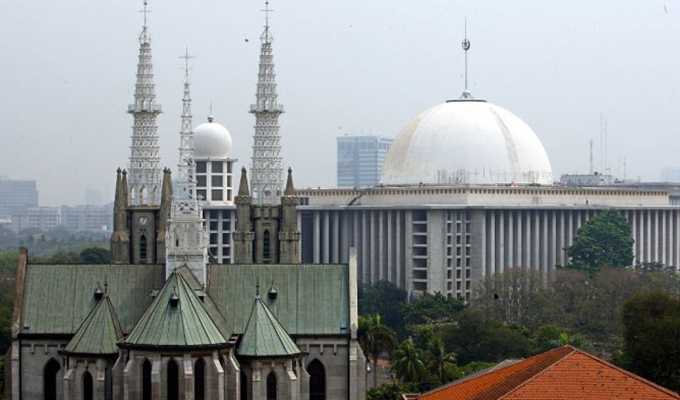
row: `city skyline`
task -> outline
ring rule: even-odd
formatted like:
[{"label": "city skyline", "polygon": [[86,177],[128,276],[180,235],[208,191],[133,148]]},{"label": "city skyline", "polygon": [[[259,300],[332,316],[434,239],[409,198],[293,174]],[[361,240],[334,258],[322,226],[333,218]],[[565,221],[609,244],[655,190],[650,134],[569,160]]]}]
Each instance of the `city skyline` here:
[{"label": "city skyline", "polygon": [[[532,126],[545,145],[556,174],[588,170],[588,140],[598,139],[600,114],[609,120],[609,163],[616,173],[624,156],[627,160],[628,176],[654,180],[675,152],[677,86],[670,78],[678,56],[670,52],[680,35],[679,9],[663,2],[591,4],[580,2],[546,7],[538,2],[473,4],[464,2],[431,1],[421,6],[380,1],[367,5],[351,2],[342,4],[303,2],[294,5],[272,2],[279,91],[288,108],[281,122],[284,165],[295,168],[299,187],[333,186],[335,172],[335,137],[348,131],[375,130],[392,137],[421,111],[448,98],[457,98],[462,90],[463,55],[460,49],[464,16],[469,16],[472,43],[470,67],[472,93],[513,111]],[[0,66],[7,92],[3,104],[6,133],[0,175],[37,179],[45,205],[76,204],[83,193],[64,189],[84,184],[107,194],[113,192],[115,167],[126,166],[131,122],[124,109],[132,100],[141,4],[80,4],[72,0],[55,7],[51,4],[20,4],[0,18],[4,31],[2,47],[6,54],[14,54],[16,62]],[[247,166],[253,134],[253,120],[247,109],[254,99],[262,15],[257,4],[220,4],[210,1],[182,4],[174,1],[152,5],[150,24],[159,101],[165,112],[159,119],[162,165],[175,166],[182,83],[180,55],[187,44],[198,57],[193,66],[196,125],[204,121],[212,102],[217,120],[227,126],[234,139],[234,157]],[[310,155],[305,146],[314,140],[316,153]],[[22,44],[9,39],[20,34]],[[88,16],[107,15],[105,20]]]}]

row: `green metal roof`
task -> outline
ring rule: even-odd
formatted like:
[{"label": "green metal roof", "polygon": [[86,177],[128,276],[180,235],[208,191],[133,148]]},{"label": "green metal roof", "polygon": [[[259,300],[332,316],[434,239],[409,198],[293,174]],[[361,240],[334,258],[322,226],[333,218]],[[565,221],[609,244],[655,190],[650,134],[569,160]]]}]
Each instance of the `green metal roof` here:
[{"label": "green metal roof", "polygon": [[125,341],[125,345],[138,346],[167,347],[182,347],[189,346],[198,347],[213,346],[225,344],[227,341],[210,315],[206,307],[182,273],[173,272],[154,301],[141,318]]},{"label": "green metal roof", "polygon": [[259,357],[275,357],[288,356],[300,354],[300,350],[293,341],[277,319],[263,302],[258,294],[255,299],[245,331],[241,337],[238,349],[238,355],[242,356]]},{"label": "green metal roof", "polygon": [[65,348],[65,352],[76,354],[101,355],[112,355],[118,353],[117,343],[122,339],[123,335],[121,327],[113,307],[108,296],[104,296],[94,307],[78,329],[74,336]]},{"label": "green metal roof", "polygon": [[27,267],[22,314],[22,325],[21,334],[74,334],[85,318],[96,304],[94,293],[98,287],[108,286],[107,292],[119,319],[123,332],[129,332],[152,301],[151,292],[162,287],[164,279],[164,267],[160,265],[39,265],[29,264]]},{"label": "green metal roof", "polygon": [[[258,283],[262,286],[263,300],[287,332],[291,335],[349,335],[349,325],[348,270],[346,265],[209,265],[208,271],[207,291],[226,319],[225,331],[237,334],[244,334],[252,304],[252,297]],[[273,301],[268,298],[268,292],[272,283],[277,291],[277,298]]]}]

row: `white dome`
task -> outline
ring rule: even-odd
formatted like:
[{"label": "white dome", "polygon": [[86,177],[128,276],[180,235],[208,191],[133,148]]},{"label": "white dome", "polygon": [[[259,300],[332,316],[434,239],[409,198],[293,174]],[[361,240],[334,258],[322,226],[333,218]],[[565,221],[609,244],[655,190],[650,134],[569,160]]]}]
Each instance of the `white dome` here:
[{"label": "white dome", "polygon": [[221,124],[212,121],[211,117],[209,121],[200,125],[194,129],[194,158],[199,159],[225,159],[229,157],[232,149],[232,139],[228,130]]},{"label": "white dome", "polygon": [[504,184],[508,183],[527,184],[552,184],[552,168],[544,147],[532,129],[519,118],[507,110],[482,100],[460,99],[438,105],[420,114],[398,135],[385,159],[383,177],[383,184]]}]

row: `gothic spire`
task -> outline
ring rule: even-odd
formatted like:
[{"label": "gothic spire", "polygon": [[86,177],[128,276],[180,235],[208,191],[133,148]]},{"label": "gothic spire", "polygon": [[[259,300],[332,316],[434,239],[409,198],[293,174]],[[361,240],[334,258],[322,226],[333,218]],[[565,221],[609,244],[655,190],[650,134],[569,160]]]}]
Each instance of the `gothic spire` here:
[{"label": "gothic spire", "polygon": [[134,99],[134,103],[128,106],[128,111],[133,117],[134,121],[129,166],[130,201],[131,205],[158,205],[160,201],[161,181],[162,177],[160,165],[158,126],[156,120],[161,111],[161,107],[156,102],[152,59],[151,42],[148,26],[148,0],[144,0],[144,7],[142,11],[144,15],[144,24],[139,39],[140,45],[138,59]]},{"label": "gothic spire", "polygon": [[240,197],[246,197],[250,196],[249,192],[249,188],[247,176],[247,172],[245,167],[243,167],[241,171],[241,175],[240,180],[238,195]]},{"label": "gothic spire", "polygon": [[292,172],[292,168],[289,167],[288,172],[286,185],[284,193],[285,196],[295,196],[295,191],[293,181]]},{"label": "gothic spire", "polygon": [[264,30],[261,36],[261,47],[256,97],[256,104],[251,105],[250,112],[255,115],[256,120],[254,138],[251,173],[252,193],[258,203],[272,204],[277,202],[283,186],[283,173],[278,119],[280,114],[284,112],[283,106],[278,103],[277,86],[275,78],[272,44],[273,40],[270,24],[270,15],[273,10],[269,6],[269,1],[265,1],[265,8],[261,11],[265,12],[265,23]]},{"label": "gothic spire", "polygon": [[178,175],[176,185],[176,189],[174,197],[179,206],[181,202],[185,212],[196,213],[198,208],[198,203],[195,195],[196,191],[195,173],[193,124],[192,119],[190,87],[190,83],[189,60],[194,57],[190,55],[187,47],[184,55],[180,57],[185,62],[184,92],[182,100],[182,106],[178,171]]}]

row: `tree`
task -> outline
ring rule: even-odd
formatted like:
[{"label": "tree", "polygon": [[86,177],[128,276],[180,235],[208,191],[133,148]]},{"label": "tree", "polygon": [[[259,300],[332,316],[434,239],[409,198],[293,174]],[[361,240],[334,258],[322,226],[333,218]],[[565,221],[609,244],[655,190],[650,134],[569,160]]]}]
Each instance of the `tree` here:
[{"label": "tree", "polygon": [[636,295],[625,303],[623,313],[624,335],[624,347],[623,362],[625,367],[645,378],[675,391],[680,391],[680,300],[662,292],[649,292]]},{"label": "tree", "polygon": [[394,347],[396,342],[395,333],[383,323],[381,316],[377,314],[371,315],[359,318],[358,340],[362,348],[365,353],[373,363],[374,367],[374,387],[377,386],[377,372],[376,368],[378,364],[378,360],[381,355],[385,353],[390,353]]},{"label": "tree", "polygon": [[451,352],[447,352],[443,340],[438,336],[432,338],[428,347],[428,352],[425,358],[428,372],[432,377],[432,386],[435,387],[445,384],[459,377],[461,374],[456,363],[456,355]]},{"label": "tree", "polygon": [[417,384],[422,382],[426,372],[426,368],[421,351],[416,346],[412,338],[408,338],[400,344],[394,352],[392,360],[392,368],[399,380],[403,383],[412,383]]},{"label": "tree", "polygon": [[448,297],[438,292],[435,294],[426,293],[413,299],[410,303],[406,303],[402,305],[403,318],[405,323],[411,325],[430,323],[438,321],[445,321],[453,319],[459,312],[463,310],[465,306],[463,301]]},{"label": "tree", "polygon": [[359,294],[359,311],[360,315],[366,315],[377,314],[381,316],[385,324],[401,336],[405,333],[404,328],[404,324],[402,312],[402,308],[407,299],[407,292],[397,287],[393,284],[387,281],[380,281],[372,285],[367,285],[363,286]]},{"label": "tree", "polygon": [[631,236],[631,228],[622,214],[616,211],[609,210],[601,212],[585,224],[578,230],[576,238],[572,246],[566,250],[571,259],[570,267],[583,269],[594,272],[605,266],[614,267],[626,267],[631,265],[633,261],[633,240]]},{"label": "tree", "polygon": [[91,247],[85,249],[80,252],[79,258],[81,264],[111,264],[111,252],[110,250],[98,247]]},{"label": "tree", "polygon": [[400,400],[403,393],[415,393],[419,391],[417,387],[413,385],[408,385],[392,383],[379,386],[371,389],[367,391],[367,400]]}]

